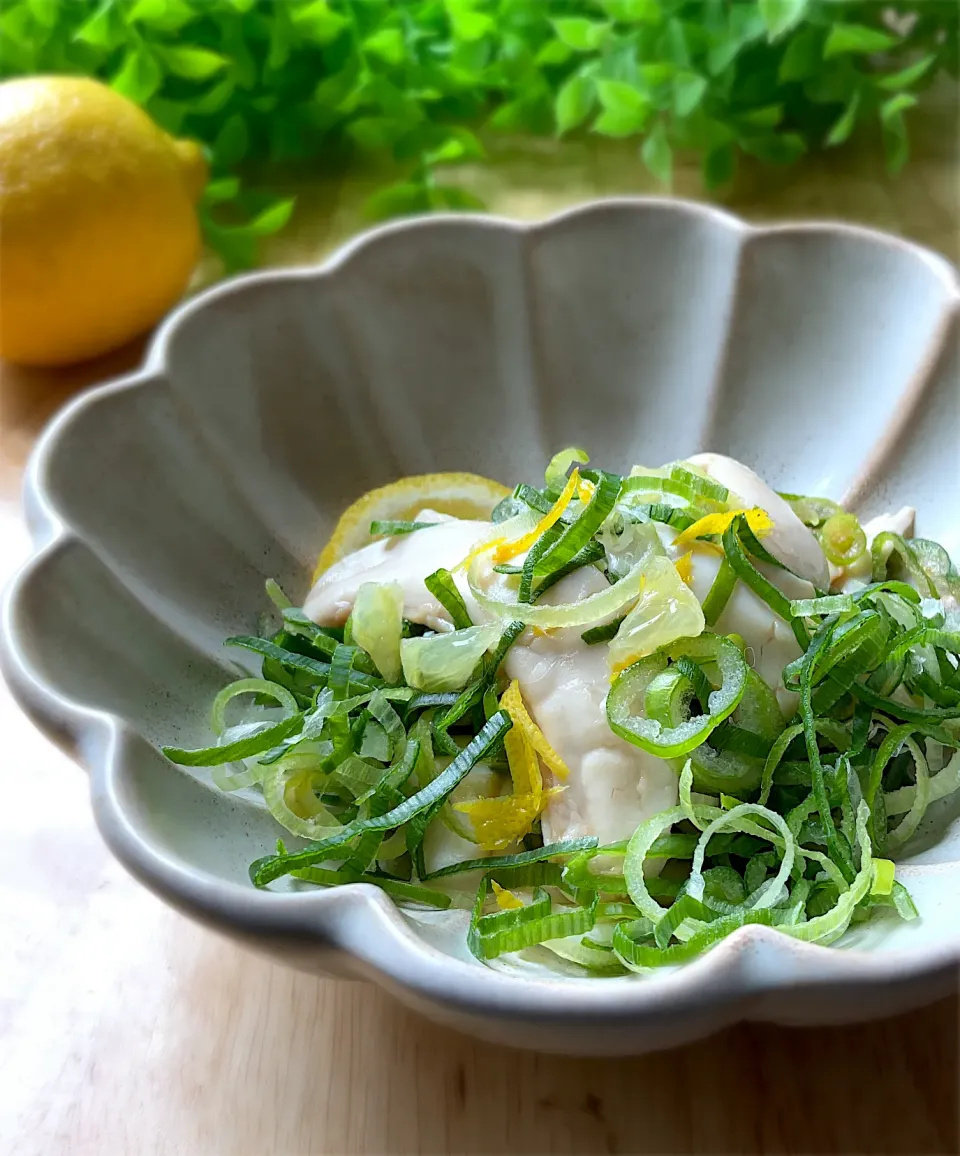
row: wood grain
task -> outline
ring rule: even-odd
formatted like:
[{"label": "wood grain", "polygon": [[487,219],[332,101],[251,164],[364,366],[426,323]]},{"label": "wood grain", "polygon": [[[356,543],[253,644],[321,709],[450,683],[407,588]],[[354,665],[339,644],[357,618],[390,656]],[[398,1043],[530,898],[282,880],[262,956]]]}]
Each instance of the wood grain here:
[{"label": "wood grain", "polygon": [[[370,986],[320,980],[281,970],[184,921],[135,884],[109,857],[93,829],[84,775],[35,731],[0,687],[0,723],[4,739],[0,820],[0,1152],[21,1154],[303,1156],[309,1153],[952,1153],[960,1151],[958,1005],[954,998],[914,1014],[870,1025],[815,1031],[744,1025],[672,1053],[623,1061],[581,1061],[516,1053],[473,1042],[419,1020]],[[887,178],[874,150],[828,155],[772,180],[748,173],[734,198],[736,209],[755,219],[799,215],[851,218],[906,233],[957,258],[959,220],[955,96],[920,125],[921,154],[899,182]],[[641,191],[648,187],[633,150],[579,144],[560,149],[505,146],[493,170],[467,175],[501,211],[532,218],[592,195]],[[50,413],[78,388],[137,363],[141,345],[61,375],[0,368],[0,570],[5,578],[25,556],[29,543],[15,502],[20,473],[32,440]],[[314,260],[357,226],[365,177],[342,185],[310,185],[293,231],[275,241],[271,258],[282,263]],[[679,191],[694,189],[691,173],[680,173]]]}]

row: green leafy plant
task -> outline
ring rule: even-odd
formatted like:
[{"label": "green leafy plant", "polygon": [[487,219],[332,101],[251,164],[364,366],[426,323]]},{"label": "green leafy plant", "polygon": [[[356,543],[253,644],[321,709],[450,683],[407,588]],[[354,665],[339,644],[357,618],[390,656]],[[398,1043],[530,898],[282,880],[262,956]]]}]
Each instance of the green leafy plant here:
[{"label": "green leafy plant", "polygon": [[233,269],[253,263],[258,239],[284,226],[293,206],[252,191],[237,176],[251,162],[313,161],[328,170],[368,153],[389,155],[404,176],[376,192],[366,206],[372,218],[427,211],[479,209],[483,203],[443,175],[452,165],[483,161],[486,132],[566,135],[577,131],[639,139],[642,159],[659,181],[670,183],[675,151],[699,154],[705,184],[711,190],[732,180],[741,153],[775,165],[789,163],[812,149],[842,146],[862,122],[880,122],[892,172],[903,167],[909,156],[905,115],[940,72],[958,76],[960,6],[950,0],[704,0],[7,0],[0,9],[0,77],[45,72],[96,75],[144,107],[167,131],[196,138],[208,147],[213,173],[201,211],[207,236]]}]

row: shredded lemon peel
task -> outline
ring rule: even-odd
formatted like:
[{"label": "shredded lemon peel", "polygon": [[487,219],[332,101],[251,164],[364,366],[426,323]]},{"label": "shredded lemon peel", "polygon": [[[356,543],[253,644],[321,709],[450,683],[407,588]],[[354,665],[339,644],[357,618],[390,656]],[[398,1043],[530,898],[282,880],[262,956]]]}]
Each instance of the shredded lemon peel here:
[{"label": "shredded lemon peel", "polygon": [[[577,493],[580,482],[579,470],[574,468],[562,492],[550,510],[531,531],[516,540],[502,543],[495,548],[493,557],[495,563],[503,563],[529,550],[538,539],[558,521]],[[487,544],[488,550],[491,544]]]},{"label": "shredded lemon peel", "polygon": [[688,546],[704,536],[722,534],[738,516],[744,515],[748,526],[757,538],[767,535],[774,527],[773,521],[763,509],[755,507],[751,509],[740,508],[722,513],[709,514],[699,519],[680,533],[675,540],[676,546]]},{"label": "shredded lemon peel", "polygon": [[691,550],[675,561],[674,565],[681,580],[689,587],[692,582],[693,572],[692,563],[693,555]]}]

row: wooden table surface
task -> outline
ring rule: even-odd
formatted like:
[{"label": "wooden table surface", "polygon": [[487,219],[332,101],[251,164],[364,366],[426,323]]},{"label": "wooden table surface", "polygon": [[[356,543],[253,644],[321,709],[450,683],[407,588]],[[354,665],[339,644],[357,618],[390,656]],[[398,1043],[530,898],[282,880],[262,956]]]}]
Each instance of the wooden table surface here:
[{"label": "wooden table surface", "polygon": [[[668,1054],[621,1061],[585,1061],[517,1053],[474,1042],[420,1020],[370,986],[315,979],[278,968],[187,922],[138,886],[106,853],[92,824],[85,776],[32,728],[0,685],[3,806],[0,810],[0,1152],[110,1156],[173,1153],[194,1156],[304,1156],[308,1153],[567,1153],[638,1152],[951,1153],[960,1151],[958,1009],[956,998],[907,1016],[862,1026],[807,1031],[746,1024]],[[872,146],[824,156],[781,175],[745,174],[729,204],[748,218],[840,217],[899,231],[957,258],[960,245],[956,94],[950,91],[917,125],[918,156],[900,180],[889,180]],[[503,146],[491,171],[461,174],[500,212],[534,218],[591,196],[651,190],[633,148],[586,145]],[[18,509],[19,476],[32,441],[49,414],[79,387],[136,364],[142,345],[71,372],[43,373],[0,367],[0,571],[5,579],[25,556],[29,545]],[[271,261],[312,261],[359,226],[358,205],[369,181],[359,178],[308,187],[290,232],[272,242]],[[677,192],[697,193],[692,173],[679,173]]]}]

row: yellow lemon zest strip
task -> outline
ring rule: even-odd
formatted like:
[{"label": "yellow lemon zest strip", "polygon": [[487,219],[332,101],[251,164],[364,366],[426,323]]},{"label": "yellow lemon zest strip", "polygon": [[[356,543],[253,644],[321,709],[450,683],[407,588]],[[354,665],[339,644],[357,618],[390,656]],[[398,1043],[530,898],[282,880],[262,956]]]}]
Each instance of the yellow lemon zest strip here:
[{"label": "yellow lemon zest strip", "polygon": [[564,780],[569,776],[569,770],[563,760],[549,743],[541,730],[532,719],[528,713],[523,702],[518,682],[515,679],[501,697],[500,706],[509,713],[515,728],[523,734],[536,753],[542,758],[545,764],[559,779]]},{"label": "yellow lemon zest strip", "polygon": [[757,537],[766,536],[773,528],[773,523],[768,514],[760,507],[749,509],[740,508],[723,513],[709,514],[695,522],[681,533],[675,540],[675,546],[687,546],[703,536],[722,534],[739,515],[745,515],[748,526]]},{"label": "yellow lemon zest strip", "polygon": [[526,551],[548,530],[556,523],[577,492],[580,481],[579,470],[574,468],[562,492],[550,510],[530,532],[518,539],[498,546],[494,553],[494,563],[502,563]]},{"label": "yellow lemon zest strip", "polygon": [[467,569],[475,559],[506,542],[503,537],[498,537],[488,541],[484,541],[473,549],[459,562],[451,568],[451,573],[456,573]]},{"label": "yellow lemon zest strip", "polygon": [[676,560],[674,564],[678,574],[682,581],[689,586],[692,580],[692,551],[689,551],[680,558]]},{"label": "yellow lemon zest strip", "polygon": [[577,495],[582,504],[586,504],[591,500],[594,493],[595,487],[589,481],[581,480],[577,488]]},{"label": "yellow lemon zest strip", "polygon": [[523,907],[523,902],[516,894],[511,891],[500,886],[496,881],[492,881],[492,885],[498,907],[504,910],[514,909]]}]

